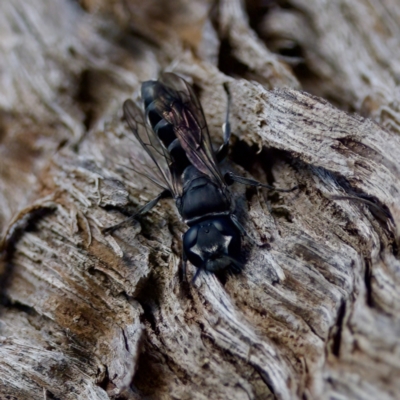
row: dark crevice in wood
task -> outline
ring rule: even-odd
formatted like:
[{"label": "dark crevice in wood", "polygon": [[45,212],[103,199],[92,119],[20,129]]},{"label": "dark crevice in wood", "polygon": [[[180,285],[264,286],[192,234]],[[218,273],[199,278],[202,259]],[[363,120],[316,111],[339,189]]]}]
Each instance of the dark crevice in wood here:
[{"label": "dark crevice in wood", "polygon": [[334,333],[332,339],[332,344],[331,348],[332,354],[338,357],[340,356],[340,352],[341,342],[342,337],[343,323],[346,312],[346,303],[343,299],[338,310],[336,323],[334,329]]},{"label": "dark crevice in wood", "polygon": [[139,358],[137,371],[132,381],[133,390],[141,392],[144,395],[150,395],[166,384],[164,377],[166,372],[172,373],[174,377],[184,384],[191,381],[191,375],[175,359],[168,354],[160,351],[158,347],[156,350],[149,341],[145,341],[144,346]]},{"label": "dark crevice in wood", "polygon": [[276,7],[278,4],[278,0],[245,0],[245,7],[247,14],[249,18],[249,25],[254,31],[258,33],[258,29],[259,25],[265,16],[272,7]]},{"label": "dark crevice in wood", "polygon": [[371,271],[371,260],[369,259],[364,259],[365,263],[364,282],[365,282],[366,292],[366,302],[368,306],[372,308],[375,306],[373,298],[371,276],[372,272]]},{"label": "dark crevice in wood", "polygon": [[246,0],[245,5],[246,11],[249,18],[249,24],[252,29],[260,36],[260,25],[265,17],[272,9],[277,8],[289,10],[296,10],[295,6],[289,1],[285,0]]},{"label": "dark crevice in wood", "polygon": [[6,121],[10,114],[3,110],[0,110],[0,143],[1,145],[7,135],[8,128],[7,127],[7,123]]},{"label": "dark crevice in wood", "polygon": [[150,276],[148,280],[143,284],[137,297],[135,298],[143,308],[143,313],[141,316],[141,320],[144,324],[147,322],[155,333],[158,331],[156,318],[154,314],[158,301],[160,297],[160,286],[154,278],[155,277]]},{"label": "dark crevice in wood", "polygon": [[105,367],[104,376],[102,380],[97,382],[97,385],[101,388],[106,391],[109,391],[115,388],[115,386],[111,381],[109,375],[108,367],[106,365]]},{"label": "dark crevice in wood", "polygon": [[21,303],[17,301],[13,301],[8,298],[6,298],[8,297],[4,295],[0,297],[0,305],[1,305],[9,309],[14,309],[29,315],[33,315],[37,313],[36,312],[34,308],[30,306]]},{"label": "dark crevice in wood", "polygon": [[256,145],[249,145],[245,142],[240,140],[236,140],[231,146],[230,151],[230,159],[237,164],[241,166],[245,169],[250,172],[255,160],[256,152],[257,154],[258,149]]},{"label": "dark crevice in wood", "polygon": [[47,389],[46,390],[46,400],[63,400],[59,397],[55,396],[52,392]]},{"label": "dark crevice in wood", "polygon": [[22,217],[14,226],[9,237],[4,239],[3,248],[2,250],[1,259],[3,266],[2,272],[0,274],[0,304],[7,305],[9,301],[6,294],[6,290],[12,279],[14,266],[13,262],[13,258],[16,247],[17,244],[26,232],[35,232],[37,223],[54,212],[53,208],[46,208],[44,207],[33,210],[28,214]]},{"label": "dark crevice in wood", "polygon": [[[301,45],[297,44],[292,48],[301,56],[300,61],[292,66],[292,71],[300,83],[303,90],[313,95],[325,100],[334,106],[342,110],[352,113],[357,111],[352,104],[343,102],[343,98],[341,98],[339,92],[337,95],[334,93],[321,92],[320,88],[324,86],[326,78],[321,76],[317,71],[314,71]],[[285,50],[279,50],[278,54],[284,55]]]},{"label": "dark crevice in wood", "polygon": [[[264,42],[270,50],[282,56],[295,59],[304,59],[303,51],[301,47],[298,43],[295,43],[291,46],[283,47],[275,45],[275,38],[264,37],[266,36],[261,33],[261,28],[260,26],[270,11],[276,8],[291,10],[296,10],[295,6],[288,1],[270,0],[265,1],[259,0],[247,0],[245,3],[247,13],[249,17],[249,25]],[[304,61],[294,65],[296,66],[301,64],[305,65]]]},{"label": "dark crevice in wood", "polygon": [[96,110],[99,106],[101,100],[98,95],[100,87],[110,79],[105,73],[91,69],[85,69],[78,78],[77,88],[74,99],[84,115],[83,123],[86,129],[83,137],[79,141],[80,144],[87,133],[93,125],[97,117]]},{"label": "dark crevice in wood", "polygon": [[258,159],[260,162],[260,166],[266,174],[269,185],[274,183],[274,178],[272,170],[277,161],[283,161],[287,163],[287,164],[291,164],[292,158],[288,152],[276,149],[271,149],[263,148],[261,152],[258,155]]},{"label": "dark crevice in wood", "polygon": [[196,96],[200,99],[202,90],[200,86],[195,83],[194,83],[191,85]]},{"label": "dark crevice in wood", "polygon": [[282,61],[287,63],[291,68],[293,74],[299,81],[303,90],[318,96],[322,96],[332,104],[341,109],[351,112],[355,112],[356,110],[353,105],[348,103],[344,104],[340,94],[336,96],[334,92],[330,93],[325,92],[321,93],[320,88],[324,86],[327,78],[321,75],[314,67],[315,60],[308,57],[307,50],[295,38],[290,40],[284,35],[277,37],[263,32],[262,26],[268,13],[272,10],[277,8],[289,11],[301,15],[308,28],[315,32],[315,37],[318,37],[317,29],[314,25],[314,20],[308,17],[310,16],[291,1],[281,0],[269,0],[265,1],[259,0],[246,0],[246,10],[249,17],[249,24],[254,31],[270,51],[281,57]]},{"label": "dark crevice in wood", "polygon": [[[263,148],[260,152],[255,144],[251,146],[244,142],[239,140],[231,147],[231,160],[242,167],[252,175],[255,179],[272,186],[276,186],[282,189],[289,189],[290,187],[283,187],[275,184],[274,169],[277,162],[284,162],[292,167],[297,168],[294,164],[293,159],[287,152],[276,149],[271,149]],[[282,194],[273,190],[267,190],[268,202],[270,205],[270,212],[276,216],[283,218],[289,222],[293,222],[293,218],[289,210],[281,207],[282,203]],[[250,202],[252,197],[257,194],[257,189],[249,186],[246,189],[246,199]]]},{"label": "dark crevice in wood", "polygon": [[145,301],[138,300],[139,304],[142,306],[143,310],[142,318],[142,322],[148,322],[150,325],[152,330],[155,331],[157,330],[157,325],[155,317],[153,313],[152,307],[151,305],[144,302]]},{"label": "dark crevice in wood", "polygon": [[245,76],[248,71],[249,73],[249,67],[241,62],[235,58],[233,54],[231,45],[228,39],[221,39],[220,46],[218,58],[218,67],[220,71],[227,75],[235,77],[241,77]]},{"label": "dark crevice in wood", "polygon": [[283,161],[290,164],[293,159],[290,157],[289,152],[281,151],[283,150],[262,148],[260,152],[257,145],[248,145],[245,141],[237,140],[231,147],[230,159],[234,162],[242,167],[251,174],[258,178],[260,168],[266,176],[266,183],[273,186],[274,182],[273,168],[277,161]]},{"label": "dark crevice in wood", "polygon": [[[13,271],[13,266],[12,262],[8,261],[7,263],[7,261],[3,263],[3,269],[1,274],[0,275],[0,304],[6,307],[10,307],[11,303],[6,294],[5,291],[12,279]],[[0,311],[0,315],[1,317],[1,313]]]},{"label": "dark crevice in wood", "polygon": [[272,395],[273,393],[274,398],[276,398],[276,396],[274,388],[269,376],[263,371],[259,368],[255,366],[254,367],[255,369],[258,373],[262,380],[268,388],[270,391]]},{"label": "dark crevice in wood", "polygon": [[163,370],[164,360],[162,360],[160,355],[152,348],[151,344],[147,343],[144,348],[139,357],[137,370],[133,378],[131,385],[132,390],[144,398],[144,396],[151,396],[156,393],[167,384],[165,381]]},{"label": "dark crevice in wood", "polygon": [[129,354],[130,351],[129,346],[129,345],[125,330],[123,329],[121,329],[124,340],[125,348]]},{"label": "dark crevice in wood", "polygon": [[223,287],[227,283],[228,279],[234,278],[234,276],[239,274],[242,273],[246,265],[246,261],[244,261],[243,251],[242,250],[241,258],[242,259],[238,260],[244,266],[241,271],[236,270],[233,268],[228,268],[219,272],[215,273],[215,275],[222,285]]},{"label": "dark crevice in wood", "polygon": [[105,210],[109,212],[118,212],[122,214],[126,217],[130,217],[135,211],[135,210],[141,206],[137,205],[132,206],[128,205],[124,206],[107,204],[102,207]]}]

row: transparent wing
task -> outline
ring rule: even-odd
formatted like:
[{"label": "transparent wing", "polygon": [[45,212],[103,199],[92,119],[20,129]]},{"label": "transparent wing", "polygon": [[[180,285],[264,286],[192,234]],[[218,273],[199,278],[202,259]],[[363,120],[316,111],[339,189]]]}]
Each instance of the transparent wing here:
[{"label": "transparent wing", "polygon": [[173,126],[174,131],[180,142],[190,161],[198,170],[207,175],[217,184],[224,187],[226,186],[218,166],[215,154],[213,150],[204,114],[200,103],[196,95],[190,85],[184,80],[177,75],[172,73],[164,73],[159,77],[160,87],[160,92],[155,96],[154,107],[160,115],[169,123]]},{"label": "transparent wing", "polygon": [[145,121],[143,113],[137,105],[133,101],[128,99],[124,102],[123,107],[124,116],[128,124],[136,138],[144,149],[155,165],[151,166],[144,160],[138,160],[133,169],[140,174],[144,175],[160,187],[170,191],[173,197],[179,197],[182,193],[182,186],[180,176],[174,172],[173,160],[154,132]]}]

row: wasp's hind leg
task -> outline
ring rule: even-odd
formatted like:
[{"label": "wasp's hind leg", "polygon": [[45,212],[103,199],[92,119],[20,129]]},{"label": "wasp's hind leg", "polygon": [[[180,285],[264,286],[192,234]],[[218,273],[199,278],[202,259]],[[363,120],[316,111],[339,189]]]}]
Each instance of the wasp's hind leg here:
[{"label": "wasp's hind leg", "polygon": [[225,82],[224,84],[224,88],[226,92],[227,96],[227,107],[226,112],[225,123],[223,124],[224,140],[223,144],[221,145],[216,154],[216,156],[218,163],[222,162],[225,158],[227,155],[229,147],[229,143],[231,134],[231,131],[229,119],[231,104],[231,97],[228,86]]},{"label": "wasp's hind leg", "polygon": [[[231,134],[231,129],[229,119],[231,104],[231,97],[228,85],[227,83],[224,83],[224,88],[227,95],[227,106],[226,113],[225,122],[223,126],[224,137],[224,141],[218,150],[216,154],[216,158],[219,163],[223,161],[227,155],[229,147],[229,143]],[[290,192],[298,188],[298,186],[288,189],[282,189],[247,178],[236,175],[231,172],[225,173],[225,180],[228,185],[230,185],[234,182],[242,183],[242,184],[259,187],[264,187],[273,190],[281,192]]]},{"label": "wasp's hind leg", "polygon": [[248,238],[249,241],[254,245],[259,246],[255,239],[250,235],[247,232],[236,216],[237,215],[231,214],[230,217],[235,226],[236,226],[242,235]]},{"label": "wasp's hind leg", "polygon": [[115,225],[105,228],[102,230],[103,234],[110,234],[117,230],[126,224],[134,220],[135,218],[140,216],[148,212],[153,208],[156,206],[159,201],[160,200],[164,198],[168,198],[172,197],[170,191],[168,190],[164,190],[163,192],[140,208],[137,212],[121,222]]},{"label": "wasp's hind leg", "polygon": [[258,187],[264,187],[273,190],[281,192],[291,192],[297,189],[298,187],[299,186],[295,186],[289,189],[283,189],[277,188],[273,186],[259,182],[253,179],[242,177],[231,172],[227,172],[224,177],[227,184],[230,185],[236,182],[246,185]]}]

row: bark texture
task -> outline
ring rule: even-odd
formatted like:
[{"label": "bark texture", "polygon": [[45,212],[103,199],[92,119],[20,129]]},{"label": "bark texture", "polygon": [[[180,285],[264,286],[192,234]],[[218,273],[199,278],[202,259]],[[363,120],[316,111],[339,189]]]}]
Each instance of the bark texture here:
[{"label": "bark texture", "polygon": [[[0,399],[396,399],[400,398],[400,261],[398,251],[400,232],[400,4],[393,0],[294,0],[265,2],[230,0],[162,1],[42,0],[31,3],[20,0],[8,0],[0,2],[0,206],[0,219],[3,235],[0,275]],[[181,236],[186,230],[172,201],[163,200],[150,214],[106,237],[101,229],[117,223],[157,194],[157,188],[129,168],[142,154],[122,118],[121,103],[128,97],[137,97],[141,81],[155,78],[163,70],[178,72],[196,85],[215,145],[221,143],[226,104],[223,83],[228,83],[232,96],[232,157],[221,166],[280,187],[300,186],[296,192],[284,193],[233,186],[237,215],[256,243],[243,240],[244,273],[225,277],[202,273],[193,287],[183,282],[180,270]],[[189,266],[189,277],[196,269]]]}]

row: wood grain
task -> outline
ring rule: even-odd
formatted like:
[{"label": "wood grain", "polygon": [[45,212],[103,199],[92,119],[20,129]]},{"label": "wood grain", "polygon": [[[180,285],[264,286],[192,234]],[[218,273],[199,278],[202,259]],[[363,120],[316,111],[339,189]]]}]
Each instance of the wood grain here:
[{"label": "wood grain", "polygon": [[[0,4],[0,82],[1,174],[0,197],[3,240],[0,277],[0,399],[395,399],[399,397],[400,263],[398,257],[400,210],[398,75],[400,6],[392,0],[315,2],[290,0],[281,7],[278,1],[266,9],[257,2],[224,1],[135,2],[40,0],[34,8],[25,2],[10,0]],[[237,215],[256,244],[243,238],[244,271],[238,275],[200,274],[195,285],[184,284],[180,270],[181,236],[186,230],[172,201],[164,199],[151,213],[107,236],[101,230],[120,221],[157,194],[157,188],[130,168],[142,155],[122,118],[121,103],[128,97],[136,98],[142,81],[155,78],[162,69],[183,74],[198,90],[214,143],[220,144],[227,99],[222,83],[228,84],[232,97],[231,123],[233,134],[230,158],[221,167],[285,188],[299,186],[289,194],[232,185]],[[189,277],[196,268],[188,266]]]}]

